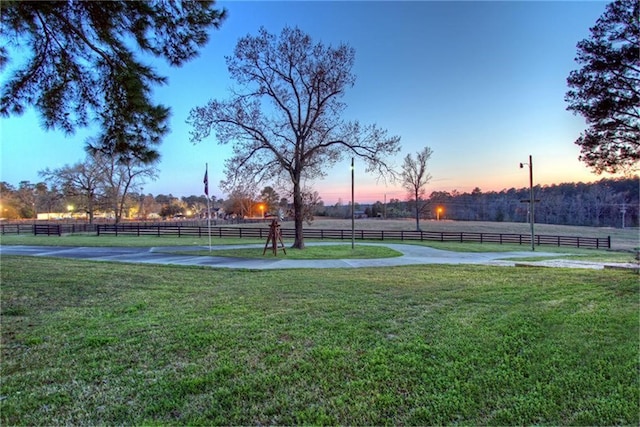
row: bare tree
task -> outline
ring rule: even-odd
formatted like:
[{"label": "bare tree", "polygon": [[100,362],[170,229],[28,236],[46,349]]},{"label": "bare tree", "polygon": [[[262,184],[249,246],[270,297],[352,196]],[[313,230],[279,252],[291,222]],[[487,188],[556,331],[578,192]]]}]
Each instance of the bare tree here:
[{"label": "bare tree", "polygon": [[376,172],[381,176],[393,176],[393,168],[385,161],[385,157],[398,153],[400,137],[388,137],[386,131],[374,125],[363,126],[358,122],[345,122],[341,117],[346,105],[340,100],[346,89],[354,85],[355,77],[351,72],[355,58],[355,50],[344,44],[334,47],[312,42],[310,37],[298,29],[286,28],[282,30],[279,39],[262,28],[257,36],[247,36],[240,39],[232,56],[226,58],[230,75],[241,88],[227,101],[212,100],[205,106],[192,109],[188,121],[192,125],[191,140],[196,143],[208,137],[213,129],[219,144],[233,144],[234,155],[226,161],[227,176],[232,180],[238,177],[255,177],[256,182],[273,181],[279,176],[286,176],[292,187],[295,227],[294,248],[304,248],[303,226],[304,216],[303,182],[324,176],[330,167],[346,155],[360,157],[367,162],[367,171]]},{"label": "bare tree", "polygon": [[92,156],[87,156],[85,160],[70,166],[66,165],[60,168],[52,170],[48,168],[39,172],[39,175],[55,185],[59,186],[62,190],[65,197],[69,197],[73,198],[79,202],[87,213],[90,224],[93,220],[97,201],[100,195],[103,179],[102,169]]},{"label": "bare tree", "polygon": [[128,195],[131,189],[141,185],[146,178],[154,180],[157,176],[157,167],[144,163],[133,156],[126,158],[122,156],[118,157],[103,155],[99,152],[95,151],[93,157],[95,161],[99,163],[102,175],[102,181],[103,191],[109,204],[114,211],[115,219],[115,223],[118,224],[122,218]]},{"label": "bare tree", "polygon": [[415,209],[416,229],[420,231],[419,219],[422,211],[427,204],[420,201],[424,198],[426,191],[425,187],[432,177],[427,170],[427,163],[433,153],[430,147],[426,147],[420,152],[416,153],[415,160],[410,153],[404,159],[401,174],[402,184],[409,194],[411,199],[415,200]]}]

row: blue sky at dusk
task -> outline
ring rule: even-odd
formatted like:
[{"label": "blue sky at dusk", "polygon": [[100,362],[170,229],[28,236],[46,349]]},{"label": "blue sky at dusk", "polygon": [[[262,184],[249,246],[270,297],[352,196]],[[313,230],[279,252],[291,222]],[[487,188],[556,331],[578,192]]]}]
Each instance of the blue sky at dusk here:
[{"label": "blue sky at dusk", "polygon": [[[196,145],[189,142],[189,126],[185,122],[191,108],[206,104],[211,98],[227,99],[231,85],[224,57],[231,54],[239,37],[256,34],[260,26],[277,35],[285,25],[299,27],[315,40],[330,44],[345,42],[356,49],[356,86],[346,92],[345,119],[375,124],[401,137],[402,151],[394,163],[399,166],[404,156],[430,146],[434,152],[428,166],[433,178],[426,191],[469,191],[478,186],[484,191],[528,187],[528,173],[517,166],[533,155],[535,184],[544,184],[601,179],[577,160],[579,148],[573,143],[585,126],[583,119],[565,111],[566,76],[575,68],[576,43],[589,36],[589,29],[605,10],[606,2],[297,2],[218,2],[228,9],[229,16],[198,57],[178,70],[154,61],[160,73],[169,77],[169,84],[155,89],[155,99],[172,108],[171,131],[162,144],[159,180],[144,184],[144,193],[183,195],[202,194],[205,162],[209,163],[210,193],[224,198],[217,185],[223,177],[223,162],[230,154],[230,148],[217,145],[213,137]],[[0,179],[16,186],[22,181],[40,182],[38,171],[82,161],[84,141],[93,133],[90,129],[80,130],[73,136],[42,130],[34,110],[22,116],[1,119],[0,136],[2,142]],[[350,200],[350,157],[334,167],[326,179],[310,183],[327,204]],[[376,183],[375,177],[364,175],[364,164],[356,161],[356,201],[363,202],[406,197],[399,185]]]}]

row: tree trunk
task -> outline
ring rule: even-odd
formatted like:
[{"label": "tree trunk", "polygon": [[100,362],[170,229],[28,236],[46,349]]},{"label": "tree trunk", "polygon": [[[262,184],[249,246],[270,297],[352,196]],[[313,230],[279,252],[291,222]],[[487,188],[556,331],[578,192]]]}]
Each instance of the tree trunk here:
[{"label": "tree trunk", "polygon": [[295,235],[295,239],[292,248],[300,249],[304,249],[303,223],[304,219],[303,206],[303,202],[300,184],[298,179],[294,183],[293,195],[294,215]]},{"label": "tree trunk", "polygon": [[91,195],[90,194],[89,199],[87,205],[88,214],[89,220],[89,224],[93,224],[94,220],[94,209],[93,196]]}]

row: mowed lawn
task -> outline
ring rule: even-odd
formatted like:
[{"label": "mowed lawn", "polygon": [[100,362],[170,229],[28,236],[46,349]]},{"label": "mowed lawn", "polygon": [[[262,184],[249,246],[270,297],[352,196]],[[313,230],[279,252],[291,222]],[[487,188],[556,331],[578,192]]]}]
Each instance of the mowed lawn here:
[{"label": "mowed lawn", "polygon": [[314,424],[384,425],[482,424],[503,425],[525,424],[584,425],[640,424],[639,383],[640,306],[638,276],[632,272],[474,266],[422,266],[360,269],[239,271],[192,267],[135,265],[27,257],[3,256],[1,268],[2,351],[0,400],[2,425],[119,424],[201,424],[205,425]]}]

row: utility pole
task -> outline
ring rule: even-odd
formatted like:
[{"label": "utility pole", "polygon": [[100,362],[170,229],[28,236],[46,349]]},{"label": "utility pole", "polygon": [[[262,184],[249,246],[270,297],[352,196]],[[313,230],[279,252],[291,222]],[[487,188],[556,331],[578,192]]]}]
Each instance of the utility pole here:
[{"label": "utility pole", "polygon": [[354,159],[352,156],[351,167],[351,212],[352,234],[352,242],[351,246],[353,250],[354,249],[355,243],[355,218],[354,195]]},{"label": "utility pole", "polygon": [[529,169],[529,180],[530,194],[529,203],[530,217],[531,239],[531,250],[535,252],[535,244],[534,223],[535,219],[534,214],[534,207],[535,203],[533,189],[533,168],[532,157],[533,156],[529,155],[529,163],[520,163],[520,168],[524,168],[524,165],[528,165]]},{"label": "utility pole", "polygon": [[386,192],[384,195],[383,216],[383,219],[387,220],[386,219],[386,204],[387,206],[386,197]]}]

